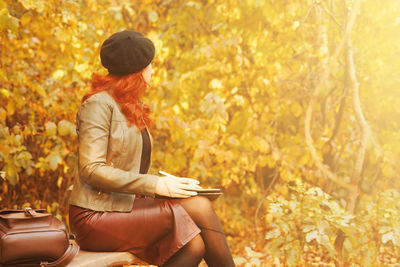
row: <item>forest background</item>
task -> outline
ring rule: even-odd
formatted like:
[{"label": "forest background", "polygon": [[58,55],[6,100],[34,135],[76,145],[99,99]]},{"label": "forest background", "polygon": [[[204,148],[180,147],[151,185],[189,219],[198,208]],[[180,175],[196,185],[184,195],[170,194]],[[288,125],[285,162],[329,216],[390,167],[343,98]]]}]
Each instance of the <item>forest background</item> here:
[{"label": "forest background", "polygon": [[154,124],[151,130],[155,143],[153,171],[161,169],[180,176],[198,178],[206,187],[225,187],[225,195],[214,202],[216,210],[221,217],[237,266],[396,266],[400,261],[399,159],[400,147],[400,1],[392,0],[196,0],[192,1],[176,0],[0,0],[0,166],[3,178],[0,182],[0,208],[21,208],[27,206],[45,208],[67,222],[67,193],[77,172],[77,142],[75,128],[75,116],[84,94],[89,90],[92,72],[107,74],[99,62],[99,46],[111,34],[125,28],[142,32],[154,41],[156,48],[153,81],[145,100],[152,108]]}]

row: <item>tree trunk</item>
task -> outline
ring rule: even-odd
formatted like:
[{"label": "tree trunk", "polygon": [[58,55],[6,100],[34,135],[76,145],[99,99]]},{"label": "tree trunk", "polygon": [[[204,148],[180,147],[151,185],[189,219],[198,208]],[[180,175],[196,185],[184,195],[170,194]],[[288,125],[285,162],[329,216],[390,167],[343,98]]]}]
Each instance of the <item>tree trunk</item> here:
[{"label": "tree trunk", "polygon": [[[358,150],[356,155],[354,167],[351,179],[351,183],[352,187],[357,189],[357,190],[350,192],[347,199],[346,210],[352,213],[357,213],[357,205],[360,195],[359,184],[361,180],[366,151],[371,135],[371,131],[362,111],[359,90],[359,84],[357,79],[352,42],[351,33],[354,23],[360,7],[360,0],[355,0],[353,7],[351,10],[345,32],[341,43],[337,50],[338,53],[344,44],[345,48],[346,70],[348,88],[352,91],[353,108],[358,125],[359,133],[360,136]],[[335,241],[335,247],[338,253],[338,259],[337,266],[343,266],[342,252],[345,234],[340,230]]]},{"label": "tree trunk", "polygon": [[312,116],[315,104],[317,101],[320,94],[322,88],[326,89],[328,85],[329,69],[328,65],[329,63],[329,53],[328,42],[327,29],[322,16],[322,11],[319,7],[315,7],[314,9],[316,13],[316,20],[318,24],[317,35],[317,46],[322,56],[321,60],[318,67],[318,80],[315,86],[314,86],[312,94],[306,110],[304,127],[305,141],[312,158],[317,167],[321,172],[324,179],[328,179],[334,182],[338,185],[350,191],[354,191],[354,188],[349,184],[339,179],[321,160],[313,143],[313,139],[311,133],[311,128]]}]

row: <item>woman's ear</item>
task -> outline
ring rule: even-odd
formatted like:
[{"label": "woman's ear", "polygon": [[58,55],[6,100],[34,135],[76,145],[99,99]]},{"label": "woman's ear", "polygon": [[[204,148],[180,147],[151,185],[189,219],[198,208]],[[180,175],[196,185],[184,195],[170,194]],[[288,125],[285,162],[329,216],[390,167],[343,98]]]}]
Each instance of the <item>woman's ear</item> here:
[{"label": "woman's ear", "polygon": [[141,73],[144,80],[148,85],[150,82],[153,71],[152,68],[152,63],[151,63],[143,69]]}]

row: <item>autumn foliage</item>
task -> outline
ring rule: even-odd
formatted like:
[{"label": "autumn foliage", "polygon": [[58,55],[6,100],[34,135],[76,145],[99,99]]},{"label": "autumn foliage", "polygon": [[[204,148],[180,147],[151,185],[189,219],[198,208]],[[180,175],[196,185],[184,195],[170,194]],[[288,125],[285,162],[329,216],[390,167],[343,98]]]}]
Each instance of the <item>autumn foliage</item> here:
[{"label": "autumn foliage", "polygon": [[92,73],[106,74],[99,61],[99,46],[110,34],[123,29],[133,29],[142,32],[154,41],[156,48],[151,86],[144,99],[152,111],[154,146],[152,172],[162,169],[177,175],[199,179],[205,187],[225,187],[225,195],[214,202],[238,266],[394,266],[400,262],[400,197],[399,166],[400,150],[400,58],[400,2],[371,0],[225,0],[142,0],[0,0],[0,167],[3,178],[0,183],[0,208],[20,208],[26,206],[46,208],[67,222],[66,203],[68,192],[77,171],[75,116],[83,96],[89,91]]}]

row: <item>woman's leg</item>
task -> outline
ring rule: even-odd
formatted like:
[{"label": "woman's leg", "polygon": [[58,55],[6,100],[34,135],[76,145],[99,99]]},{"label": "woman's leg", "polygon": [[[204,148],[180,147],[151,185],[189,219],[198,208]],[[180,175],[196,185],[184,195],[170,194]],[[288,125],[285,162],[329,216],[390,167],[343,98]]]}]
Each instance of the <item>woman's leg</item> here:
[{"label": "woman's leg", "polygon": [[205,248],[202,236],[198,235],[188,243],[169,259],[162,267],[197,267],[201,261],[204,256]]},{"label": "woman's leg", "polygon": [[211,201],[204,197],[199,196],[179,200],[182,207],[186,210],[193,220],[201,230],[201,236],[203,239],[205,246],[205,260],[209,267],[228,267],[235,266],[220,222],[213,208]]}]

